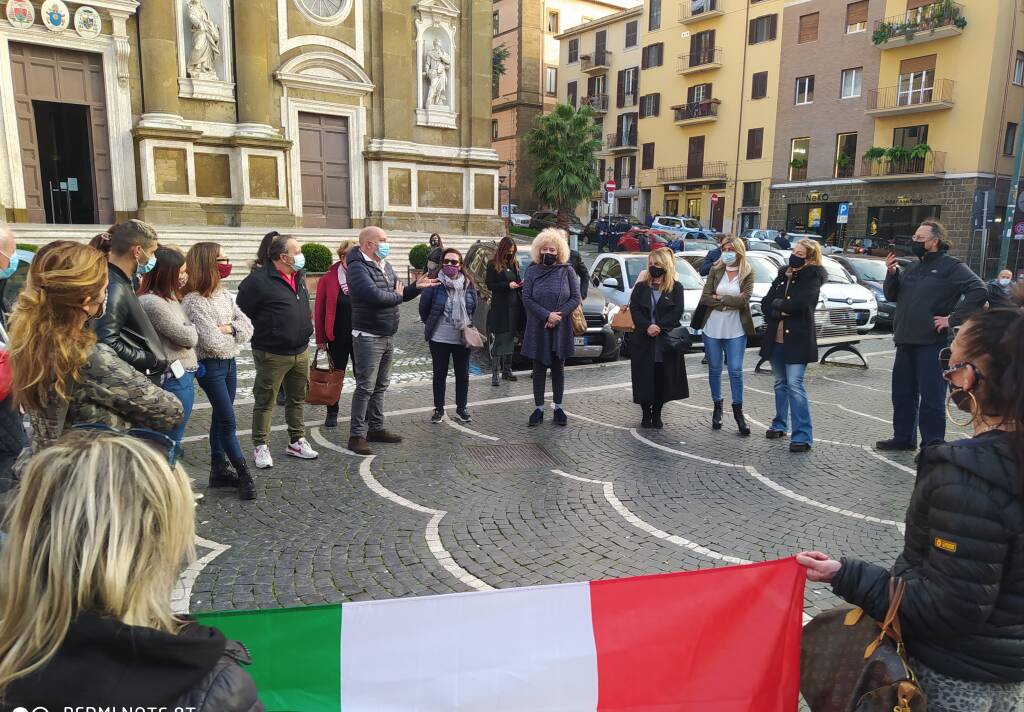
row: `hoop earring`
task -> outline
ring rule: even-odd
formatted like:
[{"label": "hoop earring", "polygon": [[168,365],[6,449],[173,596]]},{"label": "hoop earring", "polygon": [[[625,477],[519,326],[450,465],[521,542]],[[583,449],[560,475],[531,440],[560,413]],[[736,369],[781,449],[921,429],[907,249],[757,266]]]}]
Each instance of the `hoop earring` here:
[{"label": "hoop earring", "polygon": [[[972,391],[964,391],[960,388],[955,391],[951,391],[947,396],[946,403],[946,412],[949,419],[955,426],[963,428],[971,425],[976,417],[975,412],[978,407],[976,399]],[[967,393],[970,397],[972,404],[969,421],[964,422],[958,422],[953,416],[951,407],[952,395],[958,391]]]}]

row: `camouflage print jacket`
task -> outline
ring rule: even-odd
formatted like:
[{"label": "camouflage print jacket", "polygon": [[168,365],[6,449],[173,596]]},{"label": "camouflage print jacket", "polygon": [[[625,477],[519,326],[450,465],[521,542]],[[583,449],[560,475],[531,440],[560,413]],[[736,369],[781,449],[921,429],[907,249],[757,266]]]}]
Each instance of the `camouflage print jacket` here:
[{"label": "camouflage print jacket", "polygon": [[177,425],[183,417],[183,406],[174,395],[154,385],[144,376],[118,357],[115,351],[107,345],[96,343],[81,370],[79,381],[72,386],[69,402],[64,403],[53,390],[44,411],[28,410],[32,428],[32,450],[36,452],[54,443],[66,429],[78,424],[101,423],[121,430],[133,427],[141,427],[159,431],[168,431]]}]

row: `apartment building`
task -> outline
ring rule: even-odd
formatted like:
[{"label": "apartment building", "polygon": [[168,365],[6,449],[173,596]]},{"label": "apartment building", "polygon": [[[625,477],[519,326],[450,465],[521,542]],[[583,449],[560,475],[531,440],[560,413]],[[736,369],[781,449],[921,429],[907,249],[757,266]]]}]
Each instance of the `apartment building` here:
[{"label": "apartment building", "polygon": [[[612,210],[617,213],[642,215],[646,205],[640,205],[637,183],[639,155],[639,120],[641,112],[650,113],[653,107],[649,99],[641,106],[641,69],[656,58],[654,54],[642,49],[640,27],[643,17],[643,6],[637,6],[573,28],[556,37],[561,43],[561,78],[558,88],[558,101],[566,102],[575,107],[586,105],[591,108],[600,127],[602,147],[598,154],[598,171],[603,183],[612,178],[618,186],[613,198]],[[577,214],[585,223],[598,214],[601,192],[597,190],[589,202],[578,206]]]},{"label": "apartment building", "polygon": [[643,54],[657,60],[645,63],[641,73],[641,105],[653,106],[653,111],[639,113],[641,165],[639,180],[641,200],[654,213],[691,216],[716,230],[735,232],[766,225],[775,130],[776,92],[781,43],[779,37],[784,0],[645,0]]},{"label": "apartment building", "polygon": [[[896,0],[809,0],[786,7],[781,22],[781,59],[769,226],[811,231],[837,243],[845,234],[836,219],[842,202],[852,205],[845,235],[898,243],[908,242],[920,220],[934,215],[949,227],[958,254],[980,268],[983,242],[990,273],[999,257],[999,233],[1009,187],[1024,99],[1024,19],[1019,2]],[[988,226],[981,213],[988,195]]]},{"label": "apartment building", "polygon": [[518,205],[520,210],[529,211],[539,208],[532,190],[536,167],[527,150],[525,136],[534,125],[536,118],[556,104],[559,86],[564,83],[560,77],[560,48],[557,36],[564,30],[614,13],[637,4],[641,0],[492,0],[493,48],[502,48],[508,55],[504,62],[506,73],[492,83],[492,109],[491,132],[492,145],[505,165],[502,177],[502,198]]}]

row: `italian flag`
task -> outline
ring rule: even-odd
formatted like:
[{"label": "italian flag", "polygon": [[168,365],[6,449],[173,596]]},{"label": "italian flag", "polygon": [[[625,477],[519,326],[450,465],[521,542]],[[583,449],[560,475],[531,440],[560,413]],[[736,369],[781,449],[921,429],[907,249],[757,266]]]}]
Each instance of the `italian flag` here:
[{"label": "italian flag", "polygon": [[201,623],[218,627],[230,638],[242,641],[253,655],[252,673],[267,710],[313,712],[574,712],[611,711],[660,712],[796,712],[798,703],[800,646],[805,573],[792,558],[767,563],[613,580],[254,612],[233,612],[199,615]]}]

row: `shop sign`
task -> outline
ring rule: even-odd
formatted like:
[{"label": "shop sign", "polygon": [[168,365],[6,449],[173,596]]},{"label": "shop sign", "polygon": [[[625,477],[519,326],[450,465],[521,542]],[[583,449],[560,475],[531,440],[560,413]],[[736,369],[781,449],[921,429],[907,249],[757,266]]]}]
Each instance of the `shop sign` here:
[{"label": "shop sign", "polygon": [[101,32],[101,19],[98,11],[91,7],[87,6],[81,6],[76,12],[74,18],[74,23],[75,29],[79,36],[88,39],[92,39],[98,37]]},{"label": "shop sign", "polygon": [[6,4],[6,11],[7,19],[13,27],[20,28],[30,27],[34,24],[35,16],[35,12],[32,3],[28,0],[9,0]]},{"label": "shop sign", "polygon": [[829,199],[829,193],[822,191],[810,191],[807,195],[808,202],[827,202]]},{"label": "shop sign", "polygon": [[923,199],[919,197],[901,196],[897,196],[894,198],[885,199],[885,203],[888,205],[904,206],[908,205],[921,204],[923,203]]},{"label": "shop sign", "polygon": [[684,188],[682,184],[670,184],[665,187],[665,192],[683,192]]},{"label": "shop sign", "polygon": [[61,0],[48,0],[41,6],[42,20],[44,25],[48,30],[59,33],[64,31],[70,23],[70,13],[65,3]]}]

